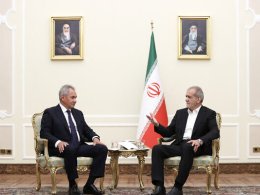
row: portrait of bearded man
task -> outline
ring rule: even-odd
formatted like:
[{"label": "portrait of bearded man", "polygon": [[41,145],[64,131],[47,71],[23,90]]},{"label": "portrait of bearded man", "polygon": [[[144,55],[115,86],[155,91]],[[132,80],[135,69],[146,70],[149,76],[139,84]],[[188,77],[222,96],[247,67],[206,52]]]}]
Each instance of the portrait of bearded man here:
[{"label": "portrait of bearded man", "polygon": [[55,55],[79,55],[79,43],[78,36],[74,33],[71,32],[71,25],[68,23],[64,23],[62,26],[62,32],[56,34],[55,41]]},{"label": "portrait of bearded man", "polygon": [[184,35],[182,39],[182,54],[193,54],[202,55],[206,54],[206,45],[205,36],[202,36],[198,30],[198,25],[195,23],[194,23],[189,26],[189,32],[185,34]]}]

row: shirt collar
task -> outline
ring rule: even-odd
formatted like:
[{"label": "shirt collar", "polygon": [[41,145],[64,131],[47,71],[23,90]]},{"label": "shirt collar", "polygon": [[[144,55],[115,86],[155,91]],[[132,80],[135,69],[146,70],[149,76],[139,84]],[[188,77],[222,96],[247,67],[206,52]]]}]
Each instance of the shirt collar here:
[{"label": "shirt collar", "polygon": [[69,109],[68,109],[65,107],[60,103],[59,104],[61,108],[63,113],[67,113],[67,110],[71,110]]},{"label": "shirt collar", "polygon": [[190,114],[194,113],[198,114],[199,111],[201,107],[201,104],[199,107],[192,111],[188,109],[188,114]]}]

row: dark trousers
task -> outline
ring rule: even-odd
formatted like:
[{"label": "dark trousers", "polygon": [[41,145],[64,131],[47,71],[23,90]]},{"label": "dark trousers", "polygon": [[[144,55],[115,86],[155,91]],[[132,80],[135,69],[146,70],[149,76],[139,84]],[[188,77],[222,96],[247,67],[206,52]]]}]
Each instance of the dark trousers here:
[{"label": "dark trousers", "polygon": [[107,156],[108,150],[106,146],[104,145],[99,144],[93,145],[81,144],[76,148],[70,147],[70,145],[66,146],[64,151],[62,152],[64,153],[59,153],[58,149],[50,150],[50,156],[56,156],[63,157],[64,159],[65,169],[69,180],[74,180],[78,178],[77,165],[77,157],[81,156],[84,157],[92,157],[93,159],[89,175],[95,178],[103,177],[104,175],[105,167],[105,163]]},{"label": "dark trousers", "polygon": [[178,174],[176,178],[175,182],[179,183],[178,184],[183,186],[187,179],[189,175],[189,173],[192,167],[194,157],[197,156],[203,155],[202,149],[199,147],[198,151],[195,154],[192,146],[184,140],[180,144],[176,145],[172,144],[173,145],[157,145],[153,147],[152,152],[152,183],[155,185],[164,185],[164,160],[167,158],[177,156],[181,156],[181,160],[179,166]]}]

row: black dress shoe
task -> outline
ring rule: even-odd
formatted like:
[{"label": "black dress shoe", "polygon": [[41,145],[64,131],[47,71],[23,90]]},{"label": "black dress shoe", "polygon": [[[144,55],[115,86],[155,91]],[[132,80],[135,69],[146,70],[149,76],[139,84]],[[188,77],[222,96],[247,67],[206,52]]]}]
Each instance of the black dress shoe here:
[{"label": "black dress shoe", "polygon": [[76,186],[76,184],[74,185],[73,186],[69,188],[69,195],[81,195],[80,189],[79,191],[77,184]]},{"label": "black dress shoe", "polygon": [[155,188],[152,194],[150,195],[165,195],[166,193],[165,187],[163,186],[155,186]]},{"label": "black dress shoe", "polygon": [[102,191],[98,190],[94,184],[90,184],[92,185],[87,185],[86,187],[86,184],[83,188],[83,193],[86,194],[98,195],[102,195],[103,194]]},{"label": "black dress shoe", "polygon": [[174,187],[171,189],[172,190],[168,192],[167,195],[183,195],[183,191],[178,189],[179,188]]}]

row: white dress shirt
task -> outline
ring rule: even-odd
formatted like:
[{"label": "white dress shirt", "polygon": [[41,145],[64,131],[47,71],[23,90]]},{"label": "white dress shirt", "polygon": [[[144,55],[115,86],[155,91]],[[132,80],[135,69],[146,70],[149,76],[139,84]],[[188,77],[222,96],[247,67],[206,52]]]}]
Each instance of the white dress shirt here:
[{"label": "white dress shirt", "polygon": [[[69,109],[65,108],[62,104],[59,104],[66,119],[70,132],[71,132],[70,126],[69,123],[67,110]],[[76,129],[77,137],[78,137],[78,141],[80,141],[80,137],[77,129],[77,125],[72,113],[71,114],[72,120]],[[57,145],[62,141],[58,140],[55,144],[55,147],[57,147]]]},{"label": "white dress shirt", "polygon": [[183,140],[191,139],[192,133],[196,119],[198,115],[199,111],[201,107],[201,106],[196,109],[192,111],[188,109],[188,117],[186,125],[185,130],[183,137]]}]

